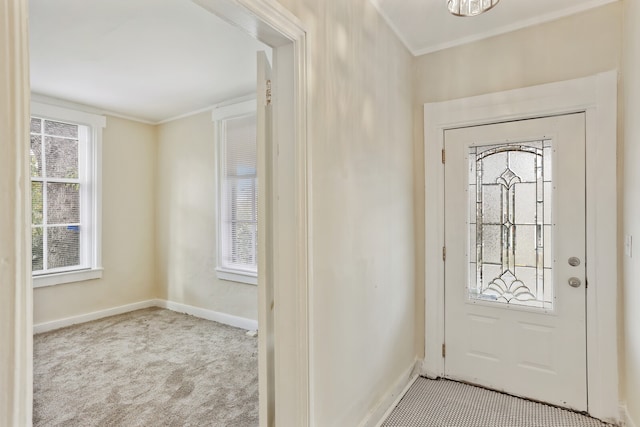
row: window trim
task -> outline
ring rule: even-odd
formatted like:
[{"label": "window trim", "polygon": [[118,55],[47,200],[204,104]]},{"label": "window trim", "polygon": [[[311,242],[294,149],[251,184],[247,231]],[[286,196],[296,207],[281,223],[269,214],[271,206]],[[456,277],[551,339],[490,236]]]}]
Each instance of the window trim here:
[{"label": "window trim", "polygon": [[212,119],[214,123],[214,131],[217,157],[216,166],[216,187],[217,191],[216,222],[217,237],[216,242],[217,261],[216,272],[217,279],[248,284],[253,285],[257,285],[257,271],[251,271],[224,266],[223,259],[223,249],[226,244],[223,240],[224,237],[223,210],[224,163],[226,155],[225,147],[223,143],[223,126],[221,126],[223,121],[242,117],[255,114],[257,110],[257,103],[255,99],[247,100],[243,100],[239,99],[213,109],[212,114]]},{"label": "window trim", "polygon": [[[31,115],[39,118],[72,123],[87,126],[88,130],[88,141],[85,161],[88,169],[89,198],[82,202],[82,209],[86,213],[82,214],[81,222],[86,221],[92,226],[85,232],[89,233],[90,248],[82,256],[86,260],[78,270],[58,271],[33,275],[33,288],[83,281],[101,278],[103,270],[102,265],[102,131],[106,126],[106,116],[38,102],[31,102]],[[86,214],[90,217],[85,219]]]}]

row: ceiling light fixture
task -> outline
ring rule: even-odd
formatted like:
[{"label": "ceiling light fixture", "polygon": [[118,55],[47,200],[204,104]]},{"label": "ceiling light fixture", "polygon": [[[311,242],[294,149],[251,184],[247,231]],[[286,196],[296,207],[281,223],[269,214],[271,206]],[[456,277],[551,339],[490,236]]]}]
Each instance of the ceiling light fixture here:
[{"label": "ceiling light fixture", "polygon": [[447,0],[448,9],[453,15],[460,16],[475,16],[483,13],[494,7],[500,0]]}]

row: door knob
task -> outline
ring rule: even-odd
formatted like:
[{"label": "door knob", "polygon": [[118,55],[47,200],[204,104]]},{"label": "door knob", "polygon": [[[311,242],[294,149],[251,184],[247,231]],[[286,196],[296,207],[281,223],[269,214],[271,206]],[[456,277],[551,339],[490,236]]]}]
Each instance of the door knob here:
[{"label": "door knob", "polygon": [[576,257],[570,257],[568,260],[569,265],[575,267],[580,265],[580,259]]},{"label": "door knob", "polygon": [[581,281],[580,279],[575,277],[571,277],[570,279],[569,277],[568,284],[572,287],[577,288],[581,286]]}]

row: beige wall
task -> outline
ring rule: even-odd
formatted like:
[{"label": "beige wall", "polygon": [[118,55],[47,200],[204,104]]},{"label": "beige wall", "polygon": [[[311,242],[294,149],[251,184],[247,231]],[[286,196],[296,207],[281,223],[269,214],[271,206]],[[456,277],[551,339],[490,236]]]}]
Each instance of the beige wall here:
[{"label": "beige wall", "polygon": [[152,126],[109,116],[103,134],[102,178],[103,184],[102,206],[103,226],[102,258],[104,270],[102,279],[46,287],[34,289],[34,324],[41,323],[146,300],[156,297],[154,252],[155,244],[155,212],[154,208],[155,194],[155,181],[156,129]]},{"label": "beige wall", "polygon": [[[428,102],[435,102],[472,96],[588,76],[601,72],[621,68],[622,32],[621,28],[622,8],[620,2],[612,4],[562,19],[472,43],[417,57],[414,62],[413,84],[414,88],[414,101],[413,116],[414,120],[416,233],[419,237],[416,244],[417,268],[416,304],[417,320],[416,342],[421,355],[424,356],[424,224],[424,133],[423,105]],[[622,354],[622,341],[619,348]]]},{"label": "beige wall", "polygon": [[638,118],[640,114],[640,47],[640,3],[635,0],[625,0],[624,15],[625,19],[624,65],[625,84],[624,97],[624,133],[625,137],[624,148],[624,207],[623,234],[633,236],[634,249],[631,258],[624,256],[624,287],[623,294],[625,321],[625,356],[626,368],[625,395],[629,413],[637,426],[640,426],[640,309],[640,279],[640,193],[638,185],[640,181],[640,122]]},{"label": "beige wall", "polygon": [[[620,67],[622,7],[617,3],[569,18],[412,59],[367,0],[279,0],[308,26],[311,55],[311,105],[312,253],[312,402],[315,425],[358,425],[422,352],[424,343],[423,264],[424,249],[424,213],[422,103],[444,100],[580,77]],[[256,319],[256,287],[215,279],[215,149],[209,112],[153,127],[109,117],[104,146],[104,279],[35,290],[36,323],[155,297]],[[638,331],[627,328],[627,375],[636,379],[626,382],[627,401],[640,401]],[[627,50],[634,53],[626,72],[639,68],[640,56],[636,45]],[[627,111],[640,110],[640,88],[635,85],[636,101],[628,97]],[[638,217],[637,201],[630,197],[625,218]],[[638,303],[638,291],[627,285],[625,296]],[[626,263],[625,277],[638,277],[633,265]],[[637,156],[639,150],[627,143],[624,154]],[[628,125],[627,135],[640,134],[640,127]],[[640,321],[627,309],[627,324]],[[51,301],[73,302],[66,310]],[[469,80],[469,72],[490,78]],[[626,225],[629,233],[639,223]],[[636,417],[640,409],[629,404]]]},{"label": "beige wall", "polygon": [[414,102],[421,107],[426,102],[434,102],[465,97],[593,75],[598,72],[619,68],[622,36],[621,25],[622,7],[620,1],[609,5],[558,20],[460,46],[417,57],[414,63]]},{"label": "beige wall", "polygon": [[155,298],[163,299],[251,319],[257,319],[257,290],[255,286],[216,279],[216,220],[215,151],[211,113],[203,113],[196,116],[154,126],[109,116],[103,135],[103,257],[104,274],[102,279],[34,289],[34,324],[46,322]]},{"label": "beige wall", "polygon": [[209,111],[197,115],[163,124],[158,126],[157,174],[156,178],[157,250],[159,296],[164,299],[250,319],[257,320],[257,286],[217,279],[215,270],[217,262],[217,225],[216,148],[214,138],[214,124]]},{"label": "beige wall", "polygon": [[[313,331],[312,374],[313,418],[315,426],[359,425],[414,364],[416,352],[414,300],[415,288],[412,119],[411,112],[411,56],[367,0],[281,0],[308,26],[311,56],[310,121],[312,200],[312,326]],[[114,213],[110,227],[105,214],[105,242],[130,242],[131,248],[119,246],[121,253],[104,256],[105,279],[100,282],[58,286],[37,291],[36,306],[43,310],[37,317],[37,322],[119,305],[153,296],[248,318],[257,318],[256,287],[215,280],[215,151],[210,115],[206,113],[157,126],[157,151],[145,150],[137,170],[118,165],[117,172],[146,177],[142,199],[128,199],[126,208]],[[151,256],[142,242],[156,247],[156,274],[129,269],[131,258]],[[116,196],[131,183],[118,174],[112,178],[105,176],[105,207],[108,203],[107,183]],[[132,276],[114,278],[117,260]],[[47,303],[51,301],[75,302],[69,310]],[[114,159],[131,149],[123,140]],[[142,276],[157,279],[157,288],[150,283],[135,280]],[[144,236],[131,236],[134,221]],[[110,118],[104,137],[114,128],[114,120]],[[136,265],[155,265],[138,258]],[[154,171],[152,157],[157,156]]]},{"label": "beige wall", "polygon": [[[615,3],[560,20],[416,58],[414,65],[414,119],[415,169],[416,231],[421,238],[417,241],[416,252],[419,260],[424,259],[424,167],[423,104],[582,77],[613,69],[621,69],[623,40],[622,21],[624,15],[628,23],[625,34],[627,62],[622,76],[637,76],[640,71],[640,31],[636,24],[640,16],[640,9],[636,1],[626,0],[628,10],[623,13],[623,2]],[[640,113],[640,86],[635,78],[627,78],[619,85],[619,110],[623,111],[623,99],[625,103],[627,121],[623,132],[623,115],[619,114],[618,172],[619,204],[620,222],[620,233],[640,235],[640,200],[635,183],[640,179],[636,163],[640,154],[640,146],[634,142],[640,135],[640,128],[635,117]],[[639,264],[621,256],[620,268],[624,264],[624,274],[620,276],[619,317],[620,398],[627,401],[635,420],[640,419],[640,333],[638,311],[635,307],[640,303],[640,292],[635,284],[640,268]],[[424,342],[424,263],[418,262],[416,298],[419,328],[416,332],[417,347],[422,350]],[[622,155],[623,140],[627,141]]]},{"label": "beige wall", "polygon": [[310,45],[310,105],[311,181],[312,287],[311,291],[312,365],[312,405],[314,426],[357,426],[400,376],[412,366],[415,358],[414,336],[415,318],[413,307],[414,290],[413,155],[411,128],[411,56],[377,13],[368,0],[279,0],[307,25]]}]

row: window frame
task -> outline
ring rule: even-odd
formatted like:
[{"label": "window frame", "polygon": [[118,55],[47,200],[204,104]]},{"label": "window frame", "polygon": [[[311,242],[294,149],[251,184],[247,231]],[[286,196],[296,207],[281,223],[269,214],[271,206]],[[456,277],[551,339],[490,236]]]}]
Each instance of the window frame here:
[{"label": "window frame", "polygon": [[224,194],[226,150],[224,122],[256,114],[257,110],[257,104],[255,99],[237,101],[215,108],[212,112],[212,119],[214,123],[214,130],[217,159],[216,165],[217,193],[217,204],[216,208],[217,220],[217,256],[216,275],[218,279],[253,285],[257,285],[257,255],[256,258],[256,267],[255,271],[225,265],[224,256],[230,243],[226,238],[225,225],[223,220],[226,207]]},{"label": "window frame", "polygon": [[80,252],[81,264],[78,268],[55,269],[36,274],[32,273],[33,287],[36,288],[101,278],[103,270],[102,263],[102,181],[102,131],[106,124],[106,116],[38,102],[32,102],[30,117],[79,125],[86,127],[86,150],[79,149],[79,164],[86,169],[86,173],[79,177],[81,191],[80,224],[88,224],[81,228],[81,241],[86,243]]}]

